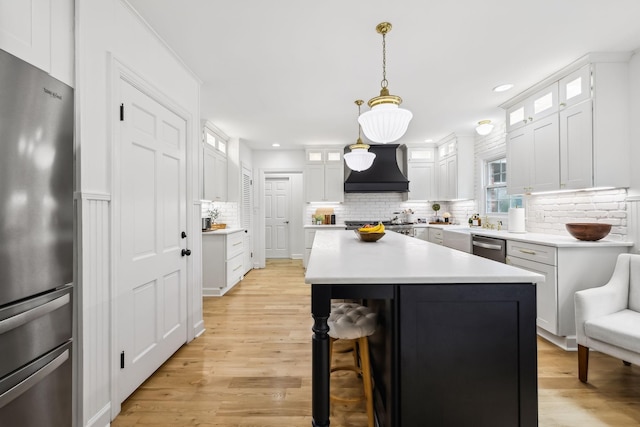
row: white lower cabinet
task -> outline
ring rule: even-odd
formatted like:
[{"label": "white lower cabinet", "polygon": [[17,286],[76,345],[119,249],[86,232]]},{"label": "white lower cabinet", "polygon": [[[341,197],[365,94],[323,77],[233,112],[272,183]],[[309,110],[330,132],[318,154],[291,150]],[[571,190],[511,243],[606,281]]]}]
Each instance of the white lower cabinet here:
[{"label": "white lower cabinet", "polygon": [[566,350],[576,350],[574,295],[578,290],[602,286],[608,281],[613,271],[618,254],[627,252],[627,246],[581,246],[559,247],[507,240],[507,264],[541,274],[545,276],[545,282],[536,285],[538,334]]},{"label": "white lower cabinet", "polygon": [[427,227],[415,227],[414,230],[414,237],[423,240],[428,241],[429,239],[429,228]]},{"label": "white lower cabinet", "polygon": [[439,228],[428,228],[428,241],[436,244],[443,245],[443,230]]},{"label": "white lower cabinet", "polygon": [[316,231],[320,229],[327,230],[345,230],[345,227],[339,226],[333,226],[319,225],[317,226],[305,226],[304,231],[304,237],[305,245],[303,263],[304,268],[306,268],[308,263],[314,240]]},{"label": "white lower cabinet", "polygon": [[244,270],[244,234],[242,229],[236,230],[208,232],[203,233],[202,239],[203,255],[203,296],[222,296],[238,283],[243,278]]}]

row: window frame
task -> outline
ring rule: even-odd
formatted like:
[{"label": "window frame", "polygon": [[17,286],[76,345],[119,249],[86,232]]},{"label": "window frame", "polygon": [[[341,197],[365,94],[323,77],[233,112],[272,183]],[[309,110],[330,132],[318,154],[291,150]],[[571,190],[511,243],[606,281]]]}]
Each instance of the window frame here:
[{"label": "window frame", "polygon": [[[495,149],[484,152],[479,155],[479,168],[478,172],[479,178],[479,191],[480,193],[478,210],[482,215],[507,219],[508,215],[508,212],[487,212],[487,192],[488,188],[497,188],[502,187],[507,188],[509,176],[508,162],[506,160],[506,147],[500,147]],[[501,159],[505,159],[505,164],[507,164],[506,175],[506,182],[502,185],[488,184],[488,172],[489,164]],[[520,196],[508,195],[511,206],[514,199],[520,199],[520,206],[524,206],[524,199]]]}]

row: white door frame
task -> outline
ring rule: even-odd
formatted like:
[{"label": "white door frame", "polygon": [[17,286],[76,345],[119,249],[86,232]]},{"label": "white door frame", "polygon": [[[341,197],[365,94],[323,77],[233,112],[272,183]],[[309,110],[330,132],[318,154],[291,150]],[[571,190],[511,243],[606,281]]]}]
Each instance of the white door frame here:
[{"label": "white door frame", "polygon": [[[298,169],[294,168],[261,168],[258,172],[258,190],[254,195],[254,206],[258,208],[258,213],[254,227],[254,237],[255,235],[254,246],[256,255],[254,265],[258,268],[265,268],[266,264],[265,247],[265,208],[264,204],[265,190],[265,181],[267,176],[290,175],[299,175],[302,179],[304,170],[302,168]],[[303,239],[302,226],[302,214],[304,210],[302,206],[298,207],[294,206],[294,203],[290,203],[290,211],[292,214],[290,220],[290,241],[299,235],[299,239]],[[297,225],[300,229],[300,232],[291,232]],[[303,182],[301,179],[299,191],[303,192]],[[296,190],[292,189],[291,193],[294,194]]]},{"label": "white door frame", "polygon": [[[273,253],[278,251],[271,249],[270,256],[274,258],[287,259],[291,259],[292,253],[293,228],[294,206],[292,206],[294,187],[295,182],[294,177],[290,174],[265,174],[265,185],[267,181],[286,182],[288,187],[286,197],[287,197],[286,204],[287,209],[286,216],[286,256],[279,256],[273,257]],[[270,215],[274,214],[273,198]],[[265,235],[265,258],[267,257],[266,250],[266,232]],[[266,229],[266,216],[267,212],[265,206],[265,231]],[[272,197],[274,192],[277,192],[272,185]],[[277,242],[272,242],[272,246],[277,245]],[[272,232],[272,241],[273,239],[273,230]],[[265,196],[266,194],[266,187],[265,189]],[[275,210],[278,210],[276,206]]]},{"label": "white door frame", "polygon": [[[111,301],[109,322],[111,331],[111,348],[108,357],[111,361],[110,389],[111,411],[111,420],[122,410],[119,400],[118,386],[119,358],[116,354],[119,344],[117,315],[118,303],[117,287],[120,271],[116,251],[121,224],[120,218],[118,214],[121,210],[121,195],[118,191],[119,185],[119,169],[118,160],[120,155],[119,142],[121,136],[119,120],[120,79],[125,81],[180,117],[185,120],[186,126],[186,162],[186,209],[187,247],[195,247],[198,241],[194,236],[200,236],[194,232],[193,209],[194,205],[188,202],[194,199],[194,190],[191,177],[193,173],[193,118],[191,114],[159,89],[118,58],[110,54],[109,69],[110,81],[109,96],[107,108],[111,132],[108,138],[110,142],[109,164],[111,191],[110,216],[111,220],[110,249],[111,266],[110,271],[110,293]],[[193,321],[193,276],[194,262],[193,257],[187,257],[186,278],[186,303],[187,343],[194,338]],[[200,232],[200,224],[198,224],[198,233]],[[197,212],[198,218],[202,214]]]}]

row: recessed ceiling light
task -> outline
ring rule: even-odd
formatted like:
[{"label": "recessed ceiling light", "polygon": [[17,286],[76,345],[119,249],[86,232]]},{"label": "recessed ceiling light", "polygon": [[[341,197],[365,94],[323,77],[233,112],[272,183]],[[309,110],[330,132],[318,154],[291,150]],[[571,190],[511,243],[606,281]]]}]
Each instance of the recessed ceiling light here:
[{"label": "recessed ceiling light", "polygon": [[433,142],[433,139],[432,139],[428,138],[430,139],[425,139],[424,141],[425,143],[429,143]]},{"label": "recessed ceiling light", "polygon": [[280,144],[278,143],[274,143],[273,142],[272,147],[280,147]]},{"label": "recessed ceiling light", "polygon": [[493,88],[493,91],[496,92],[504,92],[514,87],[514,85],[512,84],[503,84]]}]

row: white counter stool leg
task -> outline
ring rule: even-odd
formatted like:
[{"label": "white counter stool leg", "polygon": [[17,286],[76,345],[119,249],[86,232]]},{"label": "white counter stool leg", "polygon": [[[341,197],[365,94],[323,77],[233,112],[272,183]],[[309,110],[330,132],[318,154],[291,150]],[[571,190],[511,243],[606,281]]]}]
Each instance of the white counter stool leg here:
[{"label": "white counter stool leg", "polygon": [[331,367],[331,372],[346,370],[351,370],[363,378],[364,396],[356,398],[347,398],[334,395],[330,396],[332,401],[354,403],[365,399],[369,427],[374,427],[373,400],[373,391],[369,353],[368,337],[374,333],[377,325],[377,316],[368,308],[356,303],[339,303],[332,304],[330,316],[328,320],[330,341],[330,362],[333,357],[333,343],[338,340],[350,341],[354,356],[354,365],[340,365]]}]

